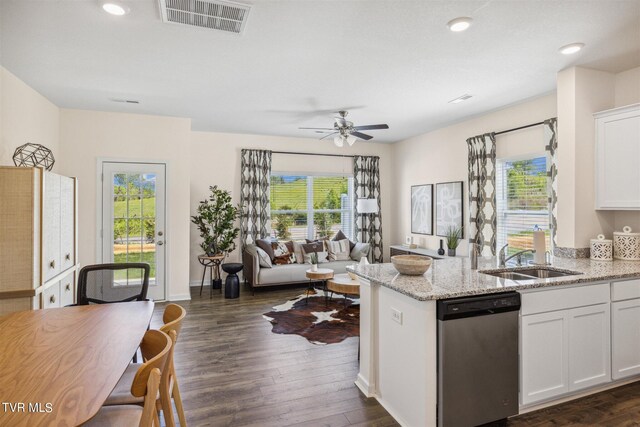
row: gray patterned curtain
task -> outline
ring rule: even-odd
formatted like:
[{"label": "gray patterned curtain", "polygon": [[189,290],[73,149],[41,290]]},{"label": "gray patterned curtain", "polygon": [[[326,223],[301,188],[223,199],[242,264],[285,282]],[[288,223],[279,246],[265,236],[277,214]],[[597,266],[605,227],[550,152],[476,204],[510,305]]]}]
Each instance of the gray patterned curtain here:
[{"label": "gray patterned curtain", "polygon": [[268,236],[270,232],[269,220],[270,216],[270,181],[272,152],[265,150],[257,150],[241,149],[241,156],[241,228],[241,240],[243,249],[248,244],[253,243],[258,239]]},{"label": "gray patterned curtain", "polygon": [[495,256],[496,252],[497,221],[496,208],[496,142],[494,132],[467,139],[468,149],[468,166],[470,223],[469,232],[469,242],[476,243],[480,246],[482,255],[487,256]]},{"label": "gray patterned curtain", "polygon": [[546,141],[545,147],[547,160],[547,188],[549,196],[549,221],[551,233],[551,239],[553,248],[557,247],[556,246],[557,218],[557,191],[558,187],[557,178],[557,150],[558,146],[557,137],[557,118],[552,118],[544,121],[545,142]]},{"label": "gray patterned curtain", "polygon": [[[362,240],[363,236],[361,231],[365,230],[364,239],[363,243],[370,243],[371,247],[369,258],[372,262],[383,263],[383,247],[381,217],[381,205],[380,188],[379,165],[379,157],[375,156],[354,156],[354,182],[355,198],[354,202],[355,222],[355,238]],[[378,213],[362,215],[357,212],[357,198],[372,198],[377,200]]]}]

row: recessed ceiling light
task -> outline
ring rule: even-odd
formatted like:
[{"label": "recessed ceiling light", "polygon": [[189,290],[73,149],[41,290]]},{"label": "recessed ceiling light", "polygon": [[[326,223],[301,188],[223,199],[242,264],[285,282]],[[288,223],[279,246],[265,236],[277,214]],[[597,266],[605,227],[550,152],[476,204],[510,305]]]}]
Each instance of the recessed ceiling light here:
[{"label": "recessed ceiling light", "polygon": [[573,43],[568,45],[564,46],[559,49],[560,53],[565,54],[563,55],[568,55],[576,53],[582,49],[585,45],[584,43]]},{"label": "recessed ceiling light", "polygon": [[455,32],[459,32],[464,31],[469,28],[472,22],[472,19],[468,17],[461,17],[448,21],[447,26],[451,31]]},{"label": "recessed ceiling light", "polygon": [[471,96],[473,95],[465,94],[448,102],[449,103],[456,104],[467,100],[473,97]]},{"label": "recessed ceiling light", "polygon": [[118,16],[121,16],[127,14],[130,10],[126,7],[120,4],[112,2],[105,2],[102,6],[103,10],[110,14]]}]

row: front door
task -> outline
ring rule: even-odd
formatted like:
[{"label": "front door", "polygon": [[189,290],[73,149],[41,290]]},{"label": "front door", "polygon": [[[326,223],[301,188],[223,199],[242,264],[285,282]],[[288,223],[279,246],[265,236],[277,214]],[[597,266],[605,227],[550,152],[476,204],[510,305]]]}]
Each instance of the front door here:
[{"label": "front door", "polygon": [[[150,163],[108,162],[104,161],[102,167],[102,263],[145,262],[151,265],[151,275],[149,285],[148,298],[155,300],[165,300],[165,237],[166,233],[165,222],[165,164]],[[121,277],[114,278],[122,285],[140,284],[140,273],[121,271]]]}]

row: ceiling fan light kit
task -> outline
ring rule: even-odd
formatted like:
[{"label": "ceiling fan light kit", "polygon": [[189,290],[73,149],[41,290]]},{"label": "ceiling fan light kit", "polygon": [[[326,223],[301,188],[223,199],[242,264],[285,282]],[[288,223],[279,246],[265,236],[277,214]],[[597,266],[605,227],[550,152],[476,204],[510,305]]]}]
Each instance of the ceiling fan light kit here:
[{"label": "ceiling fan light kit", "polygon": [[312,128],[302,127],[298,129],[313,130],[317,133],[326,133],[326,135],[321,138],[321,140],[332,136],[334,144],[338,147],[343,147],[345,142],[351,147],[358,139],[369,140],[373,138],[373,136],[360,132],[363,130],[372,130],[387,129],[390,127],[386,124],[355,126],[353,122],[346,120],[348,113],[347,111],[339,111],[334,119],[333,128]]}]

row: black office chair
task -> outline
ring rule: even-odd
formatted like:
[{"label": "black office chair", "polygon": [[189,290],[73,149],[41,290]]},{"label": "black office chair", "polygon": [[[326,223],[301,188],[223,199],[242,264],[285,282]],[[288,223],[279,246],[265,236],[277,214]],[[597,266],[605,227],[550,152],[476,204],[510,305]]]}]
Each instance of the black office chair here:
[{"label": "black office chair", "polygon": [[149,283],[150,267],[149,263],[110,263],[85,266],[80,271],[78,281],[76,305],[115,303],[133,301],[146,301]]}]

